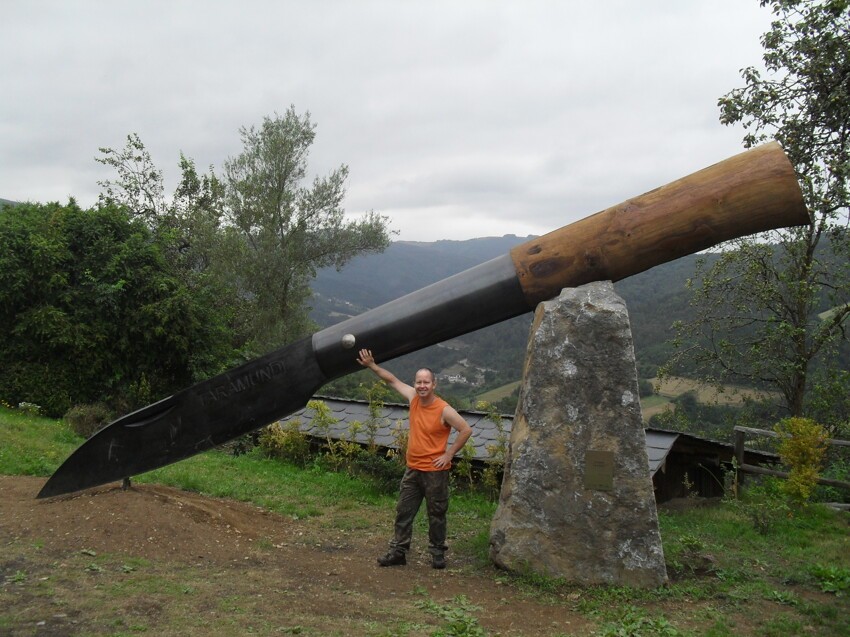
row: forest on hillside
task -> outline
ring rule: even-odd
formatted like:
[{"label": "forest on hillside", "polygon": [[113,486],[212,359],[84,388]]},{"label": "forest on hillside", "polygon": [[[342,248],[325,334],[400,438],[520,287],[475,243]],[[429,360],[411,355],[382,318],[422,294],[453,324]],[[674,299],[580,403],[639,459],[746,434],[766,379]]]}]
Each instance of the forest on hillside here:
[{"label": "forest on hillside", "polygon": [[[320,270],[313,286],[311,318],[324,327],[361,313],[505,253],[529,238],[509,235],[502,237],[486,237],[463,241],[413,242],[395,242],[383,253],[358,256],[342,272],[330,267]],[[421,366],[432,368],[441,376],[441,393],[458,407],[474,408],[481,395],[520,381],[532,314],[532,312],[386,362],[385,366],[404,379]],[[641,396],[647,397],[655,391],[652,381],[673,353],[674,322],[691,320],[694,314],[687,282],[695,276],[698,261],[710,266],[720,257],[718,252],[684,257],[616,282],[615,290],[626,302],[631,324]],[[745,418],[754,422],[769,421],[780,416],[759,404],[748,402],[745,415],[739,405],[700,403],[693,391],[669,399],[676,411],[652,416],[655,425],[689,430],[706,435],[725,438],[733,420]],[[371,375],[363,371],[333,382],[321,391],[327,395],[362,399],[365,388],[373,382]],[[494,401],[502,413],[513,413],[518,392]],[[682,377],[697,377],[697,369],[680,366],[675,372]],[[839,360],[845,369],[850,369],[850,351],[845,347]],[[466,382],[449,382],[450,377],[464,376]],[[822,309],[828,309],[828,300],[823,298]]]},{"label": "forest on hillside", "polygon": [[[331,267],[320,270],[314,284],[311,318],[324,327],[361,313],[505,253],[529,237],[503,236],[458,241],[441,241],[430,243],[395,242],[384,253],[359,256],[340,273]],[[443,383],[444,391],[458,399],[474,402],[474,397],[494,388],[520,379],[532,314],[529,313],[387,362],[386,366],[399,376],[409,375],[411,370],[425,366],[442,373],[452,370],[470,370],[466,376],[474,376],[474,370],[482,370],[476,383]],[[712,255],[686,257],[617,282],[614,289],[626,300],[632,326],[639,376],[643,379],[652,378],[669,356],[672,322],[686,316],[689,310],[685,281],[693,275],[697,258],[713,259]],[[339,380],[325,390],[339,395],[355,397],[363,374]]]}]

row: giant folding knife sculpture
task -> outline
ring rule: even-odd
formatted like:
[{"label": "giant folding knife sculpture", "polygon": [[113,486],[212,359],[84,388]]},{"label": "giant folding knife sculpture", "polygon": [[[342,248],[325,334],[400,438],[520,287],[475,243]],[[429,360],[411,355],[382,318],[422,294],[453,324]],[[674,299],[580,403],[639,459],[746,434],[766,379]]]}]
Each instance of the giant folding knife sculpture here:
[{"label": "giant folding knife sculpture", "polygon": [[807,224],[809,219],[793,168],[778,143],[771,143],[743,153],[513,248],[510,253],[448,278],[338,324],[120,418],[103,428],[79,447],[48,480],[37,497],[50,497],[104,484],[176,462],[268,424],[303,407],[322,384],[359,369],[349,334],[358,346],[372,349],[381,362],[533,310],[538,303],[556,296],[561,289],[599,280],[618,280],[731,239],[781,227]]}]

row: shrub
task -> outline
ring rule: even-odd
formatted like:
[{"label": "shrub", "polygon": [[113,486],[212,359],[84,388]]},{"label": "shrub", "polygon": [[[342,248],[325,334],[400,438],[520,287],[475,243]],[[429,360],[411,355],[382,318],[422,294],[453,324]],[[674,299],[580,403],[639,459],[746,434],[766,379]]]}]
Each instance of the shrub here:
[{"label": "shrub", "polygon": [[104,403],[94,403],[73,406],[65,414],[64,419],[75,433],[86,438],[90,437],[102,428],[112,420],[114,416],[110,409]]},{"label": "shrub", "polygon": [[[850,460],[841,458],[837,458],[827,464],[821,475],[826,478],[850,483]],[[850,490],[838,488],[833,486],[819,485],[814,496],[817,501],[824,502],[839,502],[850,503]]]},{"label": "shrub", "polygon": [[383,381],[377,381],[365,389],[366,398],[369,404],[369,408],[370,416],[365,425],[368,438],[368,446],[371,451],[375,451],[376,447],[375,439],[378,431],[385,422],[382,414],[385,406],[385,402],[389,395],[389,389]]},{"label": "shrub", "polygon": [[750,520],[755,531],[761,535],[768,535],[772,533],[778,523],[791,515],[791,510],[782,495],[784,484],[780,479],[766,476],[759,479],[758,483],[747,488],[741,498],[729,500],[729,505]]},{"label": "shrub", "polygon": [[351,475],[355,473],[354,469],[357,459],[368,454],[358,443],[347,440],[329,440],[326,448],[326,452],[321,459],[321,464],[333,471],[344,471]]},{"label": "shrub", "polygon": [[509,438],[497,405],[481,400],[475,407],[487,413],[487,418],[497,426],[496,443],[487,446],[487,451],[490,459],[481,474],[481,483],[488,495],[495,498],[499,496],[509,445]]},{"label": "shrub", "polygon": [[294,419],[287,422],[283,427],[278,421],[264,428],[259,436],[259,447],[262,453],[267,457],[290,461],[297,465],[302,466],[306,465],[310,452],[310,444],[308,438],[300,429],[300,420]]},{"label": "shrub", "polygon": [[42,408],[38,405],[34,403],[24,401],[19,403],[17,409],[22,413],[33,416],[39,416],[42,412]]},{"label": "shrub", "polygon": [[399,485],[404,474],[405,468],[391,457],[387,457],[376,453],[366,453],[359,454],[354,463],[354,468],[357,474],[370,478],[382,493],[392,494],[398,491]]},{"label": "shrub", "polygon": [[804,503],[809,500],[815,488],[828,446],[827,442],[828,434],[822,426],[810,419],[795,417],[782,420],[776,425],[775,430],[784,437],[779,446],[779,452],[783,461],[789,468],[789,477],[783,485],[783,491],[792,501]]},{"label": "shrub", "polygon": [[257,446],[259,438],[258,432],[254,431],[238,436],[220,445],[219,448],[234,456],[238,456],[246,454],[250,452]]},{"label": "shrub", "polygon": [[325,402],[316,399],[308,401],[307,408],[313,411],[312,424],[318,432],[325,440],[329,444],[333,439],[330,432],[330,428],[339,421],[333,416],[331,411]]},{"label": "shrub", "polygon": [[650,380],[644,379],[639,379],[638,384],[639,396],[642,398],[654,395],[656,393],[654,384]]},{"label": "shrub", "polygon": [[406,466],[406,456],[409,439],[409,433],[402,420],[398,420],[392,429],[392,436],[396,449],[392,451],[390,456],[403,467]]},{"label": "shrub", "polygon": [[681,576],[685,575],[694,576],[708,574],[716,570],[716,559],[708,552],[708,548],[704,541],[698,537],[690,534],[684,534],[678,537],[678,542],[672,542],[665,546],[665,556],[669,551],[670,570],[677,575]]},{"label": "shrub", "polygon": [[453,464],[454,470],[452,476],[453,479],[460,479],[468,487],[472,487],[474,482],[473,475],[473,461],[475,454],[472,438],[470,438],[454,459]]},{"label": "shrub", "polygon": [[39,404],[44,415],[57,418],[74,406],[125,397],[135,409],[217,371],[231,353],[225,312],[220,309],[220,298],[200,274],[195,275],[169,261],[169,233],[153,233],[139,220],[131,220],[124,208],[106,203],[84,211],[72,200],[67,204],[23,204],[14,208],[14,214],[0,214],[0,352],[0,394],[15,403],[27,401]]}]

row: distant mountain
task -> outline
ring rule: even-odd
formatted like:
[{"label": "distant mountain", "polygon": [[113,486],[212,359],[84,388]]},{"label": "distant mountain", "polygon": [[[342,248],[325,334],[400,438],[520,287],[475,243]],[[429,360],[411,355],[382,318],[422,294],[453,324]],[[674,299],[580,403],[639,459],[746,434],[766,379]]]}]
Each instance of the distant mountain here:
[{"label": "distant mountain", "polygon": [[[326,268],[319,271],[313,286],[314,293],[322,297],[343,299],[368,309],[382,304],[508,252],[513,247],[532,238],[508,235],[501,237],[491,237],[460,241],[443,240],[434,242],[394,242],[381,254],[362,255],[355,258],[339,273],[333,268]],[[313,318],[326,326],[320,314]]]},{"label": "distant mountain", "polygon": [[[339,272],[331,268],[320,270],[314,283],[313,318],[322,327],[341,321],[508,252],[515,246],[532,238],[508,235],[459,241],[415,242],[394,242],[384,253],[359,256]],[[386,366],[396,373],[404,375],[419,366],[429,366],[442,373],[444,389],[450,375],[455,381],[450,388],[457,394],[471,396],[520,378],[531,317],[531,313],[391,361]],[[655,367],[666,360],[668,347],[665,343],[672,335],[670,328],[673,322],[688,315],[688,294],[685,288],[685,281],[693,275],[696,256],[689,256],[615,283],[615,289],[626,301],[629,311],[640,375],[647,378],[654,375]]]}]

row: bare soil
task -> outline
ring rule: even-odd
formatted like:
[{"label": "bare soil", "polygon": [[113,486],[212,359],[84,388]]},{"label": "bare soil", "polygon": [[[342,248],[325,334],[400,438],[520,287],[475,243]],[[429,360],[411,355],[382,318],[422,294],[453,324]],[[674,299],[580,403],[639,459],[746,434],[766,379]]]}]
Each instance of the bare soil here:
[{"label": "bare soil", "polygon": [[[385,548],[386,537],[372,528],[389,529],[390,521],[358,530],[333,528],[316,519],[294,520],[243,503],[217,499],[158,485],[135,485],[125,491],[116,485],[49,500],[35,500],[44,478],[0,476],[0,635],[121,635],[128,634],[187,635],[297,634],[312,635],[429,635],[447,622],[433,611],[433,604],[461,610],[462,617],[474,617],[490,635],[588,635],[595,629],[586,617],[571,608],[570,599],[527,594],[491,568],[465,562],[449,553],[449,567],[442,571],[432,569],[426,551],[413,554],[406,567],[379,568],[374,560]],[[469,599],[466,611],[459,594]]]}]

